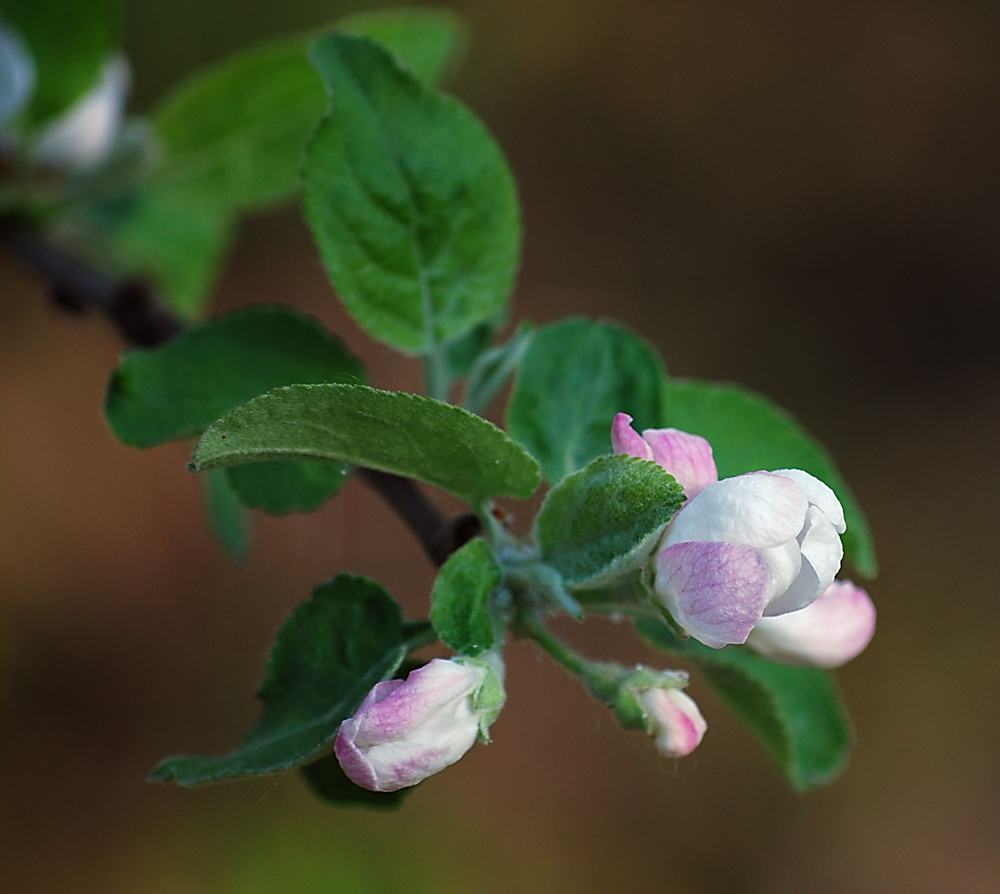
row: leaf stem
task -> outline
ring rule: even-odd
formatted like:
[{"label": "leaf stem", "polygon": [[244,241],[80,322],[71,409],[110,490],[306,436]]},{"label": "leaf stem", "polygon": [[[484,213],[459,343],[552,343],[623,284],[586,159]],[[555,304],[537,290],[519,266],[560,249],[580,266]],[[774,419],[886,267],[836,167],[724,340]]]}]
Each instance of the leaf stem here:
[{"label": "leaf stem", "polygon": [[[65,312],[80,313],[94,309],[112,321],[124,341],[131,345],[150,348],[163,344],[182,332],[185,325],[165,309],[148,284],[134,281],[114,281],[46,240],[34,227],[19,218],[0,215],[0,242],[47,281],[54,301]],[[426,498],[413,481],[389,473],[368,469],[359,469],[360,477],[387,502],[417,538],[431,561],[439,568],[451,554],[482,531],[481,521],[474,515],[463,513],[449,520]],[[447,391],[447,378],[440,350],[428,357],[428,388]]]}]

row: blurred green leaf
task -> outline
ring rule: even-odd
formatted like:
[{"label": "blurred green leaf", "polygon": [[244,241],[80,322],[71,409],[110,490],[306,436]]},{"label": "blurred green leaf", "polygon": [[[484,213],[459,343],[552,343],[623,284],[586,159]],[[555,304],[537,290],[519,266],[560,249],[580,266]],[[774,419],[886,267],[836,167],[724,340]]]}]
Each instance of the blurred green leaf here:
[{"label": "blurred green leaf", "polygon": [[504,310],[519,259],[520,221],[514,183],[500,150],[481,123],[459,102],[429,89],[381,47],[359,37],[333,33],[317,40],[310,53],[331,94],[331,107],[307,144],[302,171],[306,215],[332,281],[350,313],[370,334],[403,351],[427,354]]},{"label": "blurred green leaf", "polygon": [[181,192],[160,186],[147,188],[129,195],[94,203],[82,212],[88,236],[100,254],[111,259],[121,274],[146,276],[153,280],[169,306],[176,314],[186,319],[196,318],[204,308],[233,237],[234,219],[228,212],[201,204]]},{"label": "blurred green leaf", "polygon": [[205,479],[204,484],[206,513],[210,528],[216,540],[234,562],[241,563],[246,560],[250,550],[251,540],[249,519],[236,493],[227,480],[225,470],[213,470]]},{"label": "blurred green leaf", "polygon": [[854,496],[824,448],[787,412],[765,398],[736,385],[724,385],[692,380],[670,379],[666,386],[666,410],[660,423],[702,436],[710,440],[720,477],[729,477],[753,471],[795,468],[806,471],[828,484],[836,493],[844,508],[847,527],[843,540],[846,554],[860,572],[870,578],[878,572],[874,546],[867,521]]},{"label": "blurred green leaf", "polygon": [[629,331],[614,324],[573,318],[537,328],[521,362],[507,414],[508,431],[538,459],[546,480],[553,484],[598,456],[609,452],[612,419],[622,411],[634,417],[637,428],[656,426],[662,406],[664,371],[659,357],[650,345]]},{"label": "blurred green leaf", "polygon": [[112,375],[104,409],[113,432],[126,444],[143,448],[199,434],[213,422],[251,398],[284,384],[364,381],[364,369],[339,340],[316,321],[287,307],[255,306],[200,324],[157,349],[130,351]]},{"label": "blurred green leaf", "polygon": [[103,64],[115,50],[118,38],[118,4],[113,0],[0,0],[0,18],[16,26],[25,40],[35,63],[36,73],[35,91],[26,111],[29,122],[37,125],[65,111],[86,92],[97,84]]},{"label": "blurred green leaf", "polygon": [[437,84],[455,67],[463,54],[468,41],[467,28],[463,20],[450,10],[415,7],[405,7],[396,9],[370,10],[348,16],[337,23],[338,30],[371,39],[391,51],[416,75],[429,84]]},{"label": "blurred green leaf", "polygon": [[537,538],[543,560],[557,569],[569,587],[599,587],[638,568],[648,558],[666,525],[683,503],[683,489],[663,468],[654,463],[622,455],[597,458],[581,470],[566,477],[550,491],[536,521]]},{"label": "blurred green leaf", "polygon": [[377,792],[362,788],[349,779],[341,767],[335,755],[330,755],[299,768],[299,771],[313,792],[321,798],[338,806],[354,806],[378,809],[397,809],[416,786],[405,788],[392,792]]},{"label": "blurred green leaf", "polygon": [[530,322],[524,321],[518,327],[507,342],[482,353],[469,371],[464,404],[469,411],[482,414],[486,411],[517,369],[527,350],[533,335],[533,328]]},{"label": "blurred green leaf", "polygon": [[493,646],[496,636],[490,609],[490,598],[502,581],[502,572],[489,547],[482,539],[476,538],[451,555],[440,571],[432,593],[431,622],[442,641],[456,652],[471,656],[477,655]]},{"label": "blurred green leaf", "polygon": [[538,465],[523,449],[492,424],[457,407],[412,394],[381,391],[361,385],[298,385],[276,390],[248,402],[210,427],[197,445],[189,469],[198,470],[260,460],[311,458],[344,462],[414,478],[457,495],[475,507],[492,495],[528,498],[539,483]]},{"label": "blurred green leaf", "polygon": [[292,512],[311,512],[340,491],[347,479],[351,467],[344,464],[321,461],[291,461],[287,460],[244,464],[227,468],[224,472],[234,492],[243,505],[273,514],[284,514]]},{"label": "blurred green leaf", "polygon": [[778,768],[797,790],[804,791],[830,783],[845,768],[853,736],[831,674],[816,668],[794,667],[771,662],[740,646],[728,646],[719,650],[712,649],[692,639],[680,640],[661,622],[648,618],[637,620],[638,631],[655,647],[693,662],[721,699],[741,722],[755,735]]},{"label": "blurred green leaf", "polygon": [[[240,51],[228,59],[195,75],[169,95],[154,113],[153,123],[165,146],[165,162],[156,179],[159,185],[183,192],[204,205],[221,210],[256,208],[287,200],[297,193],[300,158],[307,139],[329,103],[319,75],[307,59],[308,48],[319,32],[310,32]],[[335,26],[379,40],[419,76],[433,82],[443,73],[462,44],[462,27],[456,16],[442,10],[383,10],[349,17]]]},{"label": "blurred green leaf", "polygon": [[163,761],[149,774],[152,781],[174,781],[186,785],[281,771],[299,765],[330,745],[342,721],[353,714],[373,685],[392,676],[405,656],[402,615],[398,605],[380,585],[368,579],[343,574],[315,589],[310,599],[298,607],[280,631],[268,662],[267,673],[257,695],[264,703],[259,721],[232,753],[222,757],[177,757]]}]

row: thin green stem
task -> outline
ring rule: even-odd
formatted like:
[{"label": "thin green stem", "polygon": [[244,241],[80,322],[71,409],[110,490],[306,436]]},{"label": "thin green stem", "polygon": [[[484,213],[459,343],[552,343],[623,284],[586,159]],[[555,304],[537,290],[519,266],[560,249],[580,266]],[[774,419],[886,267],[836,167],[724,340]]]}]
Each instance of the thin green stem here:
[{"label": "thin green stem", "polygon": [[614,663],[592,661],[581,655],[551,633],[536,615],[530,612],[523,612],[519,619],[521,627],[550,657],[567,670],[580,679],[597,699],[607,704],[613,704],[620,689],[622,679],[627,673],[625,669]]},{"label": "thin green stem", "polygon": [[428,397],[444,402],[448,401],[450,381],[444,358],[444,347],[437,344],[425,358],[425,381]]}]

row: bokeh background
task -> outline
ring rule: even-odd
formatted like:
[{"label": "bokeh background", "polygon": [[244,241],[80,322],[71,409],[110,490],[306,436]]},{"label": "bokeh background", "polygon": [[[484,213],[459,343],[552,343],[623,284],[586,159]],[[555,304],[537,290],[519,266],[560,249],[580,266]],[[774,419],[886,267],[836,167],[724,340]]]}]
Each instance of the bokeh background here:
[{"label": "bokeh background", "polygon": [[[750,738],[697,681],[692,685],[711,727],[699,751],[682,762],[661,761],[644,737],[619,731],[610,716],[526,643],[510,648],[510,699],[493,741],[417,790],[398,814],[339,811],[314,801],[294,775],[195,790],[146,784],[145,772],[166,753],[227,751],[257,715],[252,693],[277,626],[315,583],[345,569],[378,577],[416,615],[424,611],[433,572],[399,522],[357,481],[315,515],[258,520],[252,561],[234,570],[204,534],[197,481],[184,472],[184,445],[134,452],[113,441],[99,414],[105,380],[122,347],[103,321],[60,316],[29,272],[0,257],[0,891],[182,894],[535,890],[549,892],[995,892],[1000,890],[1000,575],[997,570],[1000,491],[1000,235],[997,145],[1000,134],[1000,7],[974,0],[802,4],[772,0],[469,0],[455,4],[474,29],[470,54],[451,86],[497,134],[520,183],[527,238],[513,315],[543,321],[570,313],[615,316],[657,344],[674,374],[738,381],[773,396],[830,447],[871,518],[883,573],[869,585],[881,613],[874,645],[837,675],[858,731],[851,768],[833,787],[804,797],[791,793]],[[144,111],[185,73],[249,41],[319,24],[363,6],[334,0],[132,0],[126,3],[126,45],[135,69],[134,111]],[[247,219],[218,291],[218,309],[267,300],[294,304],[325,319],[368,362],[379,387],[417,389],[418,369],[368,341],[339,310],[295,208]],[[624,630],[596,621],[571,635],[602,657],[650,658]]]}]

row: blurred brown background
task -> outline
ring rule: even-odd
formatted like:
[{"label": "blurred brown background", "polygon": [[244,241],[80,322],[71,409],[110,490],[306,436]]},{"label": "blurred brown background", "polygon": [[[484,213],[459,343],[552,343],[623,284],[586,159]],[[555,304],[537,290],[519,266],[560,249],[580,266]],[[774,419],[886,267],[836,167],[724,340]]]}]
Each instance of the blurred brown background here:
[{"label": "blurred brown background", "polygon": [[[610,716],[525,643],[510,648],[510,697],[493,742],[418,789],[399,814],[341,812],[314,802],[294,776],[192,790],[146,784],[143,774],[166,753],[226,751],[257,714],[252,694],[277,625],[316,583],[343,569],[378,577],[415,615],[424,611],[433,572],[399,523],[358,481],[315,515],[259,520],[252,562],[234,571],[207,538],[183,445],[136,453],[114,442],[98,414],[105,380],[122,347],[102,321],[60,316],[27,271],[0,259],[0,563],[0,891],[179,894],[472,891],[629,892],[995,892],[1000,890],[1000,575],[996,572],[1000,371],[998,130],[1000,9],[982,2],[672,2],[668,0],[471,0],[456,4],[474,27],[470,55],[451,87],[485,119],[505,148],[520,184],[527,238],[514,315],[542,321],[573,312],[617,317],[656,343],[675,374],[736,380],[774,396],[830,447],[871,518],[883,572],[870,586],[881,615],[874,645],[838,675],[859,738],[849,772],[829,789],[803,797],[791,794],[751,740],[696,681],[693,687],[711,727],[698,752],[677,764],[658,759],[647,740],[618,730]],[[298,0],[138,0],[126,3],[127,47],[135,69],[134,111],[143,111],[183,74],[251,40],[325,22],[361,4]],[[377,386],[417,389],[417,367],[368,342],[338,309],[295,209],[247,220],[219,291],[219,309],[262,300],[292,303],[322,317],[368,360]],[[572,635],[601,657],[642,658],[625,631],[595,622]]]}]

